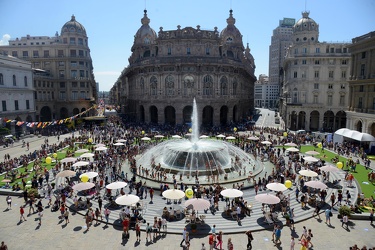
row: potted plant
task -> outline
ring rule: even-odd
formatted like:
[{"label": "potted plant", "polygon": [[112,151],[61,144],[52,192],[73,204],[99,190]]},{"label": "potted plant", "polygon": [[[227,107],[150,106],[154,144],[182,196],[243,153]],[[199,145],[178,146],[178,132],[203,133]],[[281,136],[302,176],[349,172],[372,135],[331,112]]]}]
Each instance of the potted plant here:
[{"label": "potted plant", "polygon": [[350,208],[351,207],[349,207],[345,205],[343,206],[341,206],[338,211],[339,212],[338,217],[341,218],[345,215],[349,216],[348,217],[350,216],[352,212]]}]

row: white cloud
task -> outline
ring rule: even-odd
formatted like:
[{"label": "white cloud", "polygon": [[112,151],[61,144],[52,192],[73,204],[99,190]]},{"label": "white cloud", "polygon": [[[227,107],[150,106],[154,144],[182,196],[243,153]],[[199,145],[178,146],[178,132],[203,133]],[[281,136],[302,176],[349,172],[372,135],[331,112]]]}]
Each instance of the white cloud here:
[{"label": "white cloud", "polygon": [[11,36],[8,34],[4,34],[1,39],[0,41],[0,45],[9,45],[8,41],[10,40]]}]

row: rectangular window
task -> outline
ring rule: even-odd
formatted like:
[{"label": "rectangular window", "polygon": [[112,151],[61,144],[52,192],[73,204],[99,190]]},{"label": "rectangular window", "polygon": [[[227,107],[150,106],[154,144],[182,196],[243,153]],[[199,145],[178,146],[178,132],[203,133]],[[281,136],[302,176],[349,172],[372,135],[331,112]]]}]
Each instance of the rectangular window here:
[{"label": "rectangular window", "polygon": [[15,110],[19,110],[19,105],[18,100],[15,100],[14,102],[15,106]]},{"label": "rectangular window", "polygon": [[328,84],[328,89],[333,89],[333,84]]},{"label": "rectangular window", "polygon": [[315,71],[314,73],[314,77],[317,78],[319,78],[319,71]]},{"label": "rectangular window", "polygon": [[65,82],[60,82],[60,88],[65,88]]},{"label": "rectangular window", "polygon": [[329,78],[333,79],[334,77],[334,71],[329,71]]},{"label": "rectangular window", "polygon": [[172,51],[171,47],[168,47],[167,51],[168,55],[171,55],[171,51]]},{"label": "rectangular window", "polygon": [[334,48],[330,48],[330,53],[334,53],[335,49]]},{"label": "rectangular window", "polygon": [[48,58],[49,56],[49,50],[45,50],[43,53],[45,58]]},{"label": "rectangular window", "polygon": [[361,97],[359,97],[358,102],[358,108],[362,108],[363,102],[363,98]]},{"label": "rectangular window", "polygon": [[314,83],[314,89],[319,89],[319,83]]},{"label": "rectangular window", "polygon": [[332,105],[332,96],[330,93],[327,98],[327,105]]},{"label": "rectangular window", "polygon": [[345,105],[345,96],[344,95],[340,95],[340,101],[339,99],[340,105]]},{"label": "rectangular window", "polygon": [[28,51],[23,51],[22,54],[23,57],[27,58],[28,56]]},{"label": "rectangular window", "polygon": [[12,51],[12,56],[14,57],[18,57],[18,52],[16,51]]},{"label": "rectangular window", "polygon": [[54,99],[54,92],[51,92],[51,97],[53,101]]},{"label": "rectangular window", "polygon": [[84,75],[84,70],[80,70],[79,72],[79,76],[82,78],[84,78],[85,74]]},{"label": "rectangular window", "polygon": [[346,79],[346,71],[342,71],[341,74],[341,78]]},{"label": "rectangular window", "polygon": [[71,57],[75,57],[76,55],[76,50],[70,50],[70,55]]},{"label": "rectangular window", "polygon": [[361,58],[364,59],[366,58],[366,51],[364,51],[363,53],[362,51]]},{"label": "rectangular window", "polygon": [[318,103],[318,97],[319,96],[315,95],[313,97],[313,103],[316,104]]},{"label": "rectangular window", "polygon": [[7,111],[6,101],[2,101],[2,110],[3,112]]},{"label": "rectangular window", "polygon": [[187,49],[187,54],[190,55],[191,53],[191,51],[189,47]]},{"label": "rectangular window", "polygon": [[365,76],[365,64],[362,64],[360,70],[360,75],[363,80]]},{"label": "rectangular window", "polygon": [[343,53],[347,53],[348,51],[348,49],[347,48],[343,48]]},{"label": "rectangular window", "polygon": [[59,70],[59,76],[60,78],[64,78],[65,76],[65,70]]},{"label": "rectangular window", "polygon": [[66,44],[67,44],[67,38],[63,38],[63,43]]},{"label": "rectangular window", "polygon": [[80,99],[85,99],[86,97],[86,92],[85,91],[81,91],[80,94]]},{"label": "rectangular window", "polygon": [[298,54],[298,48],[296,48],[295,47],[294,54]]},{"label": "rectangular window", "polygon": [[206,55],[210,55],[210,48],[206,48]]},{"label": "rectangular window", "polygon": [[76,39],[73,37],[71,37],[70,40],[70,44],[74,45],[76,43]]},{"label": "rectangular window", "polygon": [[71,61],[70,64],[71,67],[77,67],[77,61]]},{"label": "rectangular window", "polygon": [[[58,57],[64,57],[64,51],[62,50],[58,50]],[[61,65],[60,64],[60,66],[61,66]]]},{"label": "rectangular window", "polygon": [[65,91],[60,91],[59,94],[59,99],[61,100],[65,100],[66,99],[66,95]]},{"label": "rectangular window", "polygon": [[307,48],[303,48],[302,51],[302,53],[306,54],[307,52]]},{"label": "rectangular window", "polygon": [[72,91],[72,98],[70,99],[74,100],[78,100],[78,91]]},{"label": "rectangular window", "polygon": [[364,85],[360,85],[359,88],[359,92],[364,92]]},{"label": "rectangular window", "polygon": [[294,71],[293,77],[296,78],[297,78],[298,75],[297,72],[298,71]]},{"label": "rectangular window", "polygon": [[84,53],[83,50],[79,50],[79,57],[84,57]]},{"label": "rectangular window", "polygon": [[315,60],[315,62],[313,62],[317,65],[319,65],[320,64],[320,60]]},{"label": "rectangular window", "polygon": [[77,88],[78,87],[78,83],[76,82],[72,82],[72,88]]},{"label": "rectangular window", "polygon": [[298,60],[294,60],[294,65],[298,65]]},{"label": "rectangular window", "polygon": [[304,58],[302,61],[303,66],[304,65],[308,64],[307,63],[307,62]]},{"label": "rectangular window", "polygon": [[85,88],[85,82],[80,82],[80,88]]},{"label": "rectangular window", "polygon": [[29,110],[30,109],[30,105],[29,100],[26,100],[26,109]]},{"label": "rectangular window", "polygon": [[345,59],[341,61],[342,66],[343,65],[346,65],[347,64],[347,60]]},{"label": "rectangular window", "polygon": [[77,70],[71,70],[71,78],[76,78],[77,76]]},{"label": "rectangular window", "polygon": [[316,52],[315,50],[316,53],[320,53],[320,48],[316,48]]}]

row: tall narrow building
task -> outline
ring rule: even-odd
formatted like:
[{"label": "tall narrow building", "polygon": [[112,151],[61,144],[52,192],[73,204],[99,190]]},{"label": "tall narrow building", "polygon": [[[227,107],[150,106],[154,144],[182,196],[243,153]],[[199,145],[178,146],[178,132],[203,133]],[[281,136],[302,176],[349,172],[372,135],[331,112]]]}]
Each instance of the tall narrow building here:
[{"label": "tall narrow building", "polygon": [[60,36],[56,31],[56,35],[52,37],[46,36],[31,36],[29,35],[9,41],[9,45],[4,46],[0,46],[0,50],[4,51],[6,54],[31,62],[31,65],[34,70],[34,78],[33,82],[36,113],[35,117],[36,121],[49,121],[66,118],[73,116],[87,110],[95,103],[97,95],[96,86],[93,73],[93,66],[88,43],[88,38],[84,26],[76,20],[74,14],[70,20],[62,26]]},{"label": "tall narrow building", "polygon": [[[293,26],[295,23],[295,19],[291,18],[283,18],[283,20],[279,20],[279,26],[273,30],[273,33],[271,39],[271,44],[269,47],[269,85],[272,86],[272,89],[278,89],[278,92],[282,88],[283,76],[283,66],[285,55],[286,57],[287,50],[292,43]],[[273,105],[278,106],[278,101]]]}]

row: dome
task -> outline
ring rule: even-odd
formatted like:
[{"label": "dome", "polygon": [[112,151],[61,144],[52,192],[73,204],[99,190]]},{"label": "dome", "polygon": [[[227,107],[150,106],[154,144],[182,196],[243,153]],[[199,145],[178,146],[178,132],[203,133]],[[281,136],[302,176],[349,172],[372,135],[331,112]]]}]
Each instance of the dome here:
[{"label": "dome", "polygon": [[86,31],[84,27],[81,23],[77,22],[74,15],[72,15],[71,20],[65,23],[62,28],[61,31],[61,35],[63,35],[66,33],[76,33],[81,34],[85,36],[86,36]]},{"label": "dome", "polygon": [[295,36],[294,42],[304,42],[308,41],[317,42],[318,40],[319,30],[319,26],[313,19],[309,17],[309,12],[303,12],[302,14],[302,18],[298,20],[294,26],[293,27],[293,32],[294,38]]},{"label": "dome", "polygon": [[234,24],[235,24],[235,18],[233,18],[232,10],[230,10],[230,15],[228,19],[227,17],[227,27],[222,30],[220,34],[220,36],[222,39],[224,43],[228,44],[235,43],[240,43],[242,46],[242,36],[240,32]]},{"label": "dome", "polygon": [[149,26],[150,20],[147,16],[147,10],[144,10],[144,16],[141,20],[142,25],[138,30],[135,36],[134,44],[149,44],[154,43],[154,42],[157,37],[156,32]]}]

